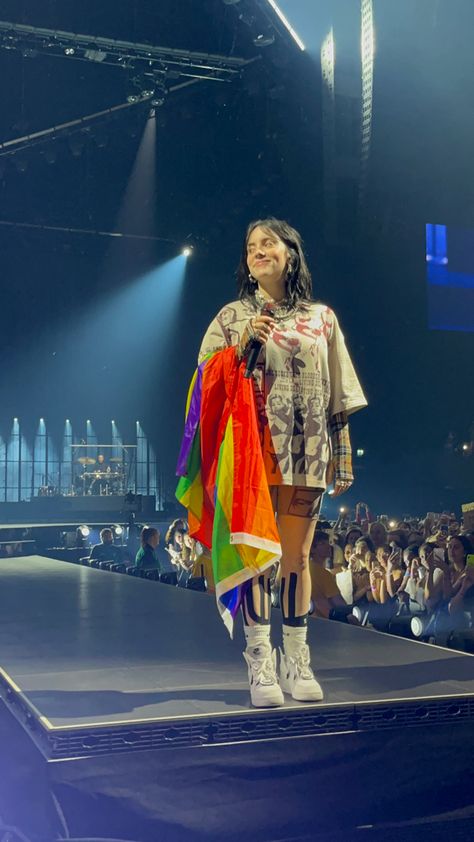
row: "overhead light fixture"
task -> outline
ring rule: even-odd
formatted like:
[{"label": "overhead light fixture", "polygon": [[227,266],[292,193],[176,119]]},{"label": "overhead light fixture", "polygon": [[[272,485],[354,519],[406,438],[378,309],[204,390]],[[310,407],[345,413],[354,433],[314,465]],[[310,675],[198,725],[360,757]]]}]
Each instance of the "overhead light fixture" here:
[{"label": "overhead light fixture", "polygon": [[85,147],[86,139],[84,135],[79,133],[72,135],[68,138],[68,144],[72,155],[77,158],[81,157]]},{"label": "overhead light fixture", "polygon": [[102,62],[106,59],[107,55],[106,51],[99,50],[87,49],[84,54],[86,58],[92,61],[97,62]]},{"label": "overhead light fixture", "polygon": [[182,250],[182,255],[186,257],[190,257],[193,253],[193,247],[191,246],[185,246]]},{"label": "overhead light fixture", "polygon": [[28,160],[24,154],[20,153],[16,153],[13,157],[13,161],[16,168],[18,172],[22,174],[26,172],[28,168]]},{"label": "overhead light fixture", "polygon": [[74,47],[66,47],[64,50],[65,55],[68,56],[72,56],[75,54],[75,50]]},{"label": "overhead light fixture", "polygon": [[46,162],[50,165],[55,164],[57,159],[57,152],[56,148],[52,145],[47,145],[41,150],[41,154]]},{"label": "overhead light fixture", "polygon": [[274,0],[268,0],[268,2],[293,38],[301,50],[305,51],[305,46],[303,42],[289,22],[285,15]]},{"label": "overhead light fixture", "polygon": [[263,31],[257,35],[257,36],[253,38],[253,42],[256,47],[264,48],[273,45],[275,41],[275,36],[274,32],[270,29]]}]

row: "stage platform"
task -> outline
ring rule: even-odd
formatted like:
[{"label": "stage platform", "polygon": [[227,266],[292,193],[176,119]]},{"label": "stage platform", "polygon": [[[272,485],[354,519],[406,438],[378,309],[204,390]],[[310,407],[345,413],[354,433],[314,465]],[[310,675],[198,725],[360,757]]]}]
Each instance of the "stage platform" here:
[{"label": "stage platform", "polygon": [[81,495],[71,496],[65,495],[34,497],[29,501],[0,503],[0,522],[4,525],[14,526],[26,522],[33,522],[37,524],[49,523],[53,521],[72,522],[83,522],[104,520],[115,521],[127,520],[129,513],[134,512],[138,520],[149,519],[156,516],[156,495],[135,494],[132,501],[126,503],[124,495]]},{"label": "stage platform", "polygon": [[[333,622],[311,620],[309,634],[314,666],[326,694],[323,703],[301,705],[288,698],[283,709],[252,710],[241,651],[244,643],[239,624],[232,642],[219,619],[212,596],[41,557],[0,560],[0,604],[2,635],[0,684],[3,697],[48,760],[65,759],[112,753],[203,746],[305,736],[474,721],[474,657]],[[276,626],[274,643],[278,642],[279,630]]]},{"label": "stage platform", "polygon": [[[409,825],[473,815],[471,744],[474,738],[474,660],[471,656],[328,621],[311,621],[309,633],[314,666],[326,693],[323,703],[299,704],[289,699],[281,710],[255,710],[250,707],[240,623],[231,642],[217,613],[213,596],[42,557],[34,556],[0,560],[0,691],[5,704],[0,704],[0,814],[27,830],[33,840],[55,838],[58,802],[71,837],[111,836],[148,842],[240,842],[244,836],[253,842],[313,840],[372,842],[371,829],[380,828],[384,838],[406,840]],[[274,643],[279,643],[278,615],[275,611]],[[400,836],[389,837],[389,828],[401,827]],[[428,838],[417,832],[417,840],[434,839],[431,824]]]}]

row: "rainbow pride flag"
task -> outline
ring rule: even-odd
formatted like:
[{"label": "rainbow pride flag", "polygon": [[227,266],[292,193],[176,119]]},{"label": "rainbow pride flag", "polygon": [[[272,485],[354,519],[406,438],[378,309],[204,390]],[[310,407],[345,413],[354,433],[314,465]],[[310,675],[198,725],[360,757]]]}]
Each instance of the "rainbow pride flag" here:
[{"label": "rainbow pride flag", "polygon": [[261,451],[253,382],[244,378],[233,347],[212,354],[200,364],[192,379],[187,400],[185,429],[176,472],[180,477],[176,493],[178,501],[187,508],[190,534],[211,550],[218,609],[232,637],[234,619],[240,607],[243,589],[252,579],[274,563],[281,555],[281,547]]}]

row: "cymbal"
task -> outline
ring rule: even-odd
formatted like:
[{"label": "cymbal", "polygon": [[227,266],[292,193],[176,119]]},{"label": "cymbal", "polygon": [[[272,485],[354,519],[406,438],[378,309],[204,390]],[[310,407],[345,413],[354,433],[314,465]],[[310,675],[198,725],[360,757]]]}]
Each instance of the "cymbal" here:
[{"label": "cymbal", "polygon": [[108,460],[112,463],[120,463],[123,461],[122,458],[123,457],[112,457]]},{"label": "cymbal", "polygon": [[92,465],[96,463],[96,460],[90,457],[81,457],[76,460],[79,464],[86,465]]}]

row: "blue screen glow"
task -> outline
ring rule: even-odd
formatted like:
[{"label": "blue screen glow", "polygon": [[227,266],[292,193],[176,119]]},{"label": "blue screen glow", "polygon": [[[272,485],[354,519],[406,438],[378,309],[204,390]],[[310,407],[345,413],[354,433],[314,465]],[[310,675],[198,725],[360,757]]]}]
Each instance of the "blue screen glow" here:
[{"label": "blue screen glow", "polygon": [[430,329],[469,332],[474,331],[474,231],[438,224],[426,224],[426,249],[429,325]]}]

